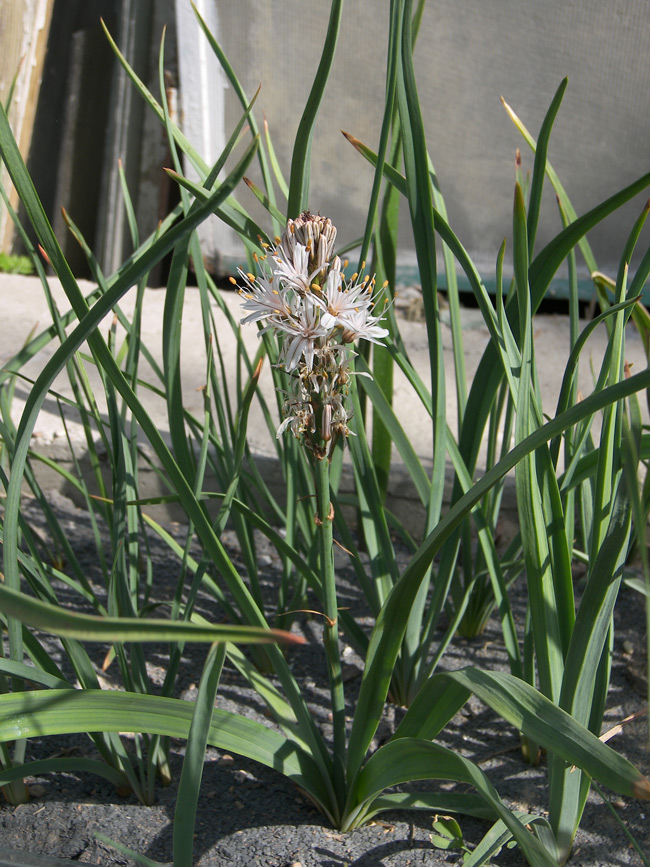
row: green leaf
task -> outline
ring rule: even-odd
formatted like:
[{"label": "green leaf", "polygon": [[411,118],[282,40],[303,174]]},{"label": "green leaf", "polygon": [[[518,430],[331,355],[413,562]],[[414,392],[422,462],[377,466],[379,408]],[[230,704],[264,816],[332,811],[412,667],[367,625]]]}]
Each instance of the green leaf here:
[{"label": "green leaf", "polygon": [[[513,836],[500,819],[492,827],[472,852],[464,857],[463,867],[481,867],[492,863],[491,859],[497,856],[505,844],[510,848],[514,845],[511,841]],[[534,824],[539,836],[540,825],[547,825],[547,821],[533,814],[526,814],[515,811],[517,818],[525,825]],[[554,844],[551,836],[547,848],[551,849]]]},{"label": "green leaf", "polygon": [[580,768],[621,795],[650,800],[650,782],[631,763],[531,686],[518,678],[503,672],[485,672],[472,667],[453,672],[439,673],[432,678],[449,679],[477,696],[517,729],[567,762]]},{"label": "green leaf", "polygon": [[432,845],[437,848],[446,851],[450,850],[463,849],[469,852],[465,846],[462,831],[459,824],[453,817],[447,816],[436,816],[433,822],[432,826],[435,833],[429,835]]},{"label": "green leaf", "polygon": [[455,502],[414,554],[398,582],[394,586],[379,615],[372,633],[350,738],[349,752],[356,757],[364,756],[373,737],[388,689],[405,628],[403,612],[409,610],[433,559],[445,542],[484,495],[528,454],[582,419],[590,417],[602,407],[650,385],[650,371],[645,371],[591,395],[537,430],[509,452],[466,493]]},{"label": "green leaf", "polygon": [[[404,463],[416,487],[421,502],[426,506],[428,502],[430,491],[430,482],[425,472],[413,446],[397,418],[393,409],[387,401],[382,390],[375,380],[367,375],[359,378],[359,384],[372,400],[376,413],[381,416],[382,420]],[[365,359],[359,357],[356,361],[356,366],[359,371],[371,374]]]},{"label": "green leaf", "polygon": [[32,598],[0,584],[0,603],[4,612],[30,626],[65,637],[84,641],[115,642],[185,641],[196,642],[267,643],[278,641],[303,644],[305,639],[282,630],[266,629],[248,626],[211,625],[206,627],[182,621],[121,617],[101,617],[67,611],[58,606]]},{"label": "green leaf", "polygon": [[205,663],[198,690],[180,779],[174,819],[173,837],[174,867],[193,867],[193,842],[197,807],[207,744],[217,688],[225,657],[226,648],[222,645],[212,645]]},{"label": "green leaf", "polygon": [[429,813],[446,813],[453,812],[489,821],[493,818],[493,811],[487,806],[482,798],[474,793],[456,791],[452,792],[446,791],[436,792],[393,792],[377,796],[372,803],[364,813],[367,821],[382,812],[393,812],[397,810],[412,810],[425,811]]},{"label": "green leaf", "polygon": [[528,249],[533,252],[541,204],[542,192],[546,169],[546,158],[551,130],[561,104],[569,80],[565,77],[556,92],[541,127],[540,134],[535,152],[535,159],[530,191],[528,214]]},{"label": "green leaf", "polygon": [[624,582],[626,586],[631,588],[640,593],[650,599],[650,587],[646,584],[644,580],[639,578],[626,578]]},{"label": "green leaf", "polygon": [[60,859],[52,856],[48,856],[31,853],[22,849],[21,850],[0,846],[0,867],[69,867],[70,863],[70,859]]},{"label": "green leaf", "polygon": [[284,216],[273,203],[268,196],[264,194],[262,190],[251,180],[245,177],[244,181],[249,188],[253,193],[257,199],[264,207],[274,220],[282,226],[286,223]]},{"label": "green leaf", "polygon": [[124,786],[127,782],[125,775],[104,762],[85,758],[81,756],[65,757],[66,756],[33,761],[0,770],[0,785],[3,786],[10,782],[30,776],[37,776],[52,773],[92,773],[107,780],[119,788]]},{"label": "green leaf", "polygon": [[287,216],[294,219],[303,211],[309,207],[309,191],[311,164],[311,148],[316,120],[334,59],[342,15],[343,0],[332,0],[327,31],[317,72],[299,124],[294,143],[291,165],[288,206]]},{"label": "green leaf", "polygon": [[11,676],[52,689],[70,689],[74,687],[69,682],[57,676],[33,666],[0,657],[0,671]]},{"label": "green leaf", "polygon": [[[184,739],[188,737],[194,704],[171,698],[117,691],[91,690],[45,690],[0,695],[0,742],[37,736],[94,732],[143,732]],[[216,708],[213,713],[208,742],[212,746],[242,755],[280,772],[310,794],[328,816],[326,799],[319,770],[312,756],[298,747],[290,740],[256,721]]]},{"label": "green leaf", "polygon": [[93,832],[96,839],[103,843],[112,847],[124,855],[133,860],[138,867],[168,867],[170,866],[151,859],[99,832]]},{"label": "green leaf", "polygon": [[[250,130],[253,137],[259,136],[260,132],[254,116],[250,111],[250,107],[255,100],[259,89],[250,104],[249,103],[243,88],[235,72],[222,49],[209,29],[194,3],[192,3],[192,7],[199,24],[241,104],[250,119]],[[264,148],[259,148],[258,155],[261,172],[271,205],[275,205],[272,180]],[[277,176],[277,165],[268,134],[268,128],[265,120],[265,136],[272,166]],[[285,224],[285,218],[281,217],[278,225],[274,220],[274,232],[278,232],[281,226]]]},{"label": "green leaf", "polygon": [[470,761],[446,748],[428,741],[414,738],[400,738],[389,742],[371,756],[352,787],[350,798],[359,805],[358,812],[352,810],[347,814],[354,819],[347,827],[354,827],[363,816],[363,805],[371,803],[373,798],[390,786],[412,781],[429,779],[450,780],[466,783],[473,787],[493,812],[493,816],[502,820],[517,841],[528,860],[537,867],[558,867],[551,855],[504,804],[484,773]]}]

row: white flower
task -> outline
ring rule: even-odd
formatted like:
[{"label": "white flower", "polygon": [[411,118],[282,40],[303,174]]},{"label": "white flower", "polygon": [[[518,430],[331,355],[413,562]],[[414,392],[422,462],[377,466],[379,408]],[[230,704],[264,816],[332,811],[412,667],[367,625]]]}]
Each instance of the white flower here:
[{"label": "white flower", "polygon": [[274,287],[272,283],[263,275],[259,276],[256,280],[251,279],[253,275],[247,275],[240,268],[239,272],[245,283],[245,287],[240,289],[240,296],[244,299],[243,308],[252,312],[241,320],[241,324],[264,320],[272,316],[284,316],[291,313],[291,309],[288,304],[284,293]]},{"label": "white flower", "polygon": [[290,427],[292,434],[298,438],[307,433],[311,434],[315,432],[313,409],[311,405],[308,401],[304,401],[294,398],[290,398],[285,401],[283,408],[284,420],[279,427],[276,433],[276,437],[280,438],[285,431]]},{"label": "white flower", "polygon": [[293,289],[302,295],[308,293],[312,284],[325,265],[321,265],[309,272],[309,252],[305,246],[296,243],[291,254],[286,251],[282,245],[278,245],[268,258],[268,262],[272,272],[272,281],[275,286],[282,284],[287,288]]},{"label": "white flower", "polygon": [[282,358],[285,368],[289,372],[297,368],[303,357],[306,368],[311,371],[313,367],[316,341],[326,336],[327,332],[320,323],[320,317],[318,309],[312,304],[301,304],[290,317],[279,319],[273,319],[267,327],[275,327],[285,333],[283,345]]},{"label": "white flower", "polygon": [[359,283],[352,283],[346,284],[341,277],[340,270],[334,269],[329,272],[321,297],[318,302],[323,309],[321,320],[324,327],[328,329],[333,329],[338,325],[344,325],[344,320],[351,314],[370,307],[373,299],[367,280]]},{"label": "white flower", "polygon": [[361,308],[346,314],[346,317],[339,317],[338,322],[342,330],[341,340],[345,343],[351,343],[359,339],[363,339],[375,343],[380,343],[382,339],[389,335],[389,330],[377,324],[382,321],[382,317],[377,317],[370,314],[369,308]]}]

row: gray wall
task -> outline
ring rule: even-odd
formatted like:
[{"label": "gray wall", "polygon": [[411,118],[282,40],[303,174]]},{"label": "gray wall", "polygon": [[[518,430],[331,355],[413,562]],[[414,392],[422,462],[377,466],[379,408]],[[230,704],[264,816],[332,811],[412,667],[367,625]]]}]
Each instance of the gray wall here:
[{"label": "gray wall", "polygon": [[[446,199],[451,223],[488,280],[493,274],[496,251],[510,230],[515,151],[521,146],[526,170],[532,166],[532,156],[501,106],[502,94],[536,135],[559,81],[568,74],[569,86],[551,141],[549,155],[580,214],[650,169],[650,60],[650,0],[427,0],[416,55],[416,69],[430,152]],[[117,173],[118,157],[125,166],[143,237],[153,230],[177,193],[161,169],[170,160],[161,125],[144,106],[114,62],[98,23],[100,13],[154,94],[158,88],[158,47],[163,24],[168,24],[166,59],[170,93],[178,102],[179,120],[207,161],[214,161],[242,113],[197,25],[188,0],[56,0],[30,152],[25,154],[46,208],[79,274],[84,275],[84,262],[60,218],[60,205],[67,208],[109,272],[130,252]],[[383,104],[389,0],[346,0],[334,70],[320,113],[313,148],[311,209],[332,217],[344,242],[361,236],[373,171],[338,132],[343,128],[376,148]],[[263,85],[255,110],[259,122],[265,114],[283,171],[288,176],[294,138],[319,60],[329,14],[328,0],[196,0],[250,96]],[[630,227],[643,204],[642,196],[590,236],[601,269],[613,271]],[[205,255],[215,269],[241,259],[241,247],[233,233],[214,222],[205,228]],[[540,244],[560,227],[552,193],[545,197]],[[408,219],[404,213],[401,247],[403,262],[413,261]],[[266,226],[267,218],[243,184],[239,198]],[[0,25],[0,47],[10,37]],[[154,279],[164,282],[164,267]]]},{"label": "gray wall", "polygon": [[[536,136],[554,92],[566,74],[570,82],[551,141],[549,157],[580,214],[650,169],[650,64],[647,51],[650,34],[650,3],[646,0],[428,0],[416,51],[416,68],[429,148],[446,200],[452,226],[484,270],[492,274],[498,246],[510,231],[515,152],[521,146],[525,170],[532,167],[532,156],[501,105],[502,94]],[[345,240],[361,235],[372,170],[345,141],[338,130],[344,128],[375,148],[378,140],[384,87],[388,0],[347,0],[333,77],[326,94],[314,141],[311,209],[331,216]],[[318,0],[218,0],[220,39],[249,96],[262,83],[256,116],[266,115],[280,163],[288,177],[293,140],[318,62],[330,5]],[[591,236],[600,268],[614,268],[627,233],[645,199],[641,198]],[[546,216],[539,230],[540,243],[560,227],[551,188],[543,202]],[[233,128],[240,110],[230,91],[227,102],[226,130]],[[401,237],[406,260],[410,245],[406,223]],[[251,197],[242,192],[241,201],[252,207]]]}]

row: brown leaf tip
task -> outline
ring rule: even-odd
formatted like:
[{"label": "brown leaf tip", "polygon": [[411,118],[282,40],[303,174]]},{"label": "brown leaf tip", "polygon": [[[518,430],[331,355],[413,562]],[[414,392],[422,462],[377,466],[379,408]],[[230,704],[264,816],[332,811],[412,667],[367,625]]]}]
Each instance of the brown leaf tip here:
[{"label": "brown leaf tip", "polygon": [[650,800],[650,780],[645,777],[640,777],[633,785],[633,790],[635,797],[644,800]]}]

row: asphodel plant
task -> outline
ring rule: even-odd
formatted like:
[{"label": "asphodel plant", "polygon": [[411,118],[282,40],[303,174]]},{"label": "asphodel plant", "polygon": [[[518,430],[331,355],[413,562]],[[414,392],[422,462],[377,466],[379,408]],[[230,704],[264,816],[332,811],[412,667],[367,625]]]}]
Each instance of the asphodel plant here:
[{"label": "asphodel plant", "polygon": [[345,761],[345,709],[339,640],[339,621],[333,550],[334,507],[330,499],[329,465],[337,445],[344,444],[351,433],[348,424],[352,405],[349,395],[354,354],[351,345],[359,339],[378,342],[389,333],[374,310],[381,298],[375,290],[374,278],[355,274],[347,281],[342,270],[346,265],[334,253],[337,232],[331,220],[305,212],[294,220],[290,219],[281,238],[260,257],[255,257],[260,270],[257,275],[240,271],[242,283],[239,290],[247,313],[241,324],[260,323],[260,336],[269,331],[276,333],[281,345],[278,363],[286,374],[287,390],[283,394],[283,420],[277,432],[278,437],[288,430],[309,453],[313,472],[320,573],[322,584],[324,641],[330,685],[334,734],[334,765],[343,772]]},{"label": "asphodel plant", "polygon": [[[173,175],[182,189],[182,205],[91,298],[84,298],[45,216],[4,115],[0,111],[0,151],[41,244],[71,303],[70,329],[37,378],[11,444],[12,474],[7,485],[4,545],[6,586],[21,601],[25,580],[46,605],[57,605],[19,545],[20,494],[33,426],[55,380],[85,340],[109,388],[123,399],[200,542],[214,574],[198,567],[188,589],[194,595],[201,583],[242,623],[268,632],[268,617],[254,589],[235,568],[219,537],[226,515],[231,513],[268,536],[310,589],[323,623],[322,650],[329,674],[334,735],[331,743],[325,738],[282,651],[273,643],[266,646],[264,662],[275,675],[272,680],[232,643],[225,645],[228,659],[265,701],[274,726],[213,707],[222,653],[214,649],[207,658],[198,708],[170,697],[93,689],[90,676],[80,689],[64,688],[41,654],[35,660],[41,671],[31,675],[45,689],[23,692],[24,648],[35,648],[23,630],[24,607],[6,609],[10,652],[2,666],[17,688],[0,697],[0,741],[7,742],[64,731],[143,731],[156,736],[191,737],[191,772],[183,776],[183,803],[196,803],[203,744],[209,743],[265,763],[298,785],[336,828],[349,831],[384,811],[399,808],[464,813],[492,821],[497,834],[511,834],[531,865],[558,864],[558,829],[541,817],[522,817],[507,807],[477,765],[434,740],[473,693],[556,758],[562,775],[569,765],[626,796],[650,797],[649,781],[555,699],[516,675],[473,669],[431,675],[431,658],[421,650],[421,623],[436,631],[425,609],[434,559],[457,545],[456,531],[473,514],[488,556],[496,562],[481,520],[481,503],[515,466],[526,474],[546,444],[650,385],[650,372],[612,378],[578,404],[565,407],[549,421],[520,428],[517,444],[475,481],[475,448],[505,369],[496,345],[510,336],[464,249],[435,205],[412,62],[412,4],[406,0],[391,1],[386,118],[397,104],[404,144],[405,177],[377,159],[376,182],[385,176],[409,201],[425,298],[432,373],[429,393],[413,373],[405,350],[385,332],[382,290],[363,276],[345,277],[332,223],[309,213],[310,150],[318,111],[333,62],[343,3],[333,0],[320,66],[296,136],[285,214],[276,206],[268,160],[260,160],[267,189],[260,194],[272,217],[274,242],[230,195],[261,144],[252,121],[253,141],[231,174],[219,181],[224,162],[237,144],[238,131],[215,166],[207,166],[168,115],[162,88],[159,103],[128,69],[140,92],[165,124],[173,151],[182,150],[198,173],[198,183],[183,176],[179,160]],[[250,258],[240,280],[246,316],[262,330],[262,347],[271,355],[282,417],[278,445],[288,476],[287,510],[274,513],[287,524],[285,537],[239,496],[241,461],[245,451],[247,404],[238,415],[230,485],[217,493],[204,490],[201,468],[208,448],[217,445],[209,418],[204,429],[189,419],[202,448],[196,460],[187,433],[180,381],[180,308],[189,254],[202,274],[193,229],[212,212],[240,232]],[[166,445],[98,329],[103,319],[162,256],[171,251],[173,266],[166,310],[165,359],[160,388],[168,404],[172,447]],[[494,337],[480,381],[470,394],[459,448],[448,432],[436,290],[435,232],[439,234],[466,271]],[[412,471],[427,512],[426,536],[399,575],[358,403],[358,383],[366,388]],[[346,442],[350,447],[373,572],[369,578],[357,563],[359,578],[369,587],[374,626],[369,636],[337,603],[332,524],[341,517],[331,471]],[[352,347],[356,340],[383,341],[412,380],[434,425],[433,477],[428,477],[382,399]],[[646,177],[571,226],[525,266],[520,242],[515,249],[522,286],[528,281],[533,309],[539,302],[553,274],[587,229],[649,182]],[[358,696],[352,707],[340,676],[340,631],[343,627],[366,658]],[[388,699],[402,690],[410,705],[393,737],[376,751],[371,746]],[[443,509],[441,483],[449,453],[459,478],[451,508]],[[208,37],[249,117],[252,107],[214,38]],[[311,497],[296,507],[298,488],[290,478],[307,466]],[[202,499],[212,494],[227,506],[215,522],[209,518]],[[174,863],[187,863],[189,849],[179,820]],[[448,594],[450,571],[435,588],[434,615]],[[7,767],[0,775],[0,785],[15,780],[23,769]],[[428,791],[414,793],[407,784],[429,779]],[[302,544],[292,518],[298,512],[304,520]],[[202,626],[193,611],[177,612]],[[246,400],[255,392],[255,378],[251,375]],[[442,781],[462,783],[452,792]],[[115,640],[129,641],[128,630]]]}]

